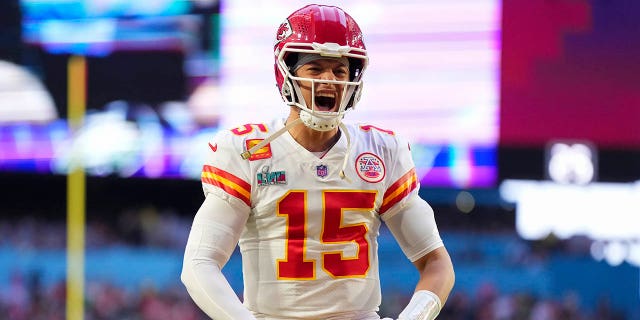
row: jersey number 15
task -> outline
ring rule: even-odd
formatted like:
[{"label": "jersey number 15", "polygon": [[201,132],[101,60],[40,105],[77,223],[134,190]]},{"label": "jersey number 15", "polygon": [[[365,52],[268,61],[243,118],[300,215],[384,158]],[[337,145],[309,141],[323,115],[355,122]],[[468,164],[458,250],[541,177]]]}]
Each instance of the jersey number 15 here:
[{"label": "jersey number 15", "polygon": [[[369,269],[370,265],[369,256],[369,243],[366,236],[369,230],[365,223],[342,225],[344,210],[368,212],[373,209],[376,195],[375,191],[343,191],[324,191],[322,195],[323,207],[323,220],[320,238],[321,242],[327,244],[354,243],[357,248],[357,254],[353,257],[344,257],[343,251],[333,251],[323,252],[321,257],[322,269],[334,278],[347,277],[364,277]],[[279,279],[315,279],[316,260],[305,258],[307,233],[307,196],[305,191],[290,191],[277,203],[277,215],[287,217],[287,236],[285,252],[285,258],[277,260],[277,271]]]}]

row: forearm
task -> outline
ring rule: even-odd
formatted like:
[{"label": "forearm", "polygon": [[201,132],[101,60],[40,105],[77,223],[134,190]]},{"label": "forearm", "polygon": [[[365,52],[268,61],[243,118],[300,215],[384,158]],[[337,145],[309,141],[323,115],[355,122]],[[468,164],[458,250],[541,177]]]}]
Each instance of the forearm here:
[{"label": "forearm", "polygon": [[194,302],[212,319],[221,320],[255,319],[249,311],[242,304],[217,265],[213,263],[201,262],[193,261],[183,267],[181,279]]},{"label": "forearm", "polygon": [[436,294],[439,298],[443,306],[444,305],[453,287],[455,280],[455,275],[452,263],[449,255],[444,247],[440,247],[414,263],[414,264],[420,273],[420,278],[416,286],[415,291],[422,290],[427,290]]},{"label": "forearm", "polygon": [[415,291],[409,303],[403,310],[399,316],[398,320],[431,320],[435,319],[444,305],[453,286],[455,278],[453,267],[449,256],[444,246],[436,249],[414,262],[414,264],[420,273],[420,278],[416,286]]}]

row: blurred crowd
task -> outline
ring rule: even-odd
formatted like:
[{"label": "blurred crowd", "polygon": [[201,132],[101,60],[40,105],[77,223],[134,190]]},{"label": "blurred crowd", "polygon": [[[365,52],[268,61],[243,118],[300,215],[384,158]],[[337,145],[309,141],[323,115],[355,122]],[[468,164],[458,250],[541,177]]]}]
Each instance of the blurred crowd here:
[{"label": "blurred crowd", "polygon": [[441,319],[452,320],[572,320],[624,320],[628,318],[619,311],[612,309],[607,300],[602,299],[593,312],[583,310],[580,306],[578,297],[573,294],[568,294],[560,300],[555,300],[537,297],[529,292],[524,292],[512,294],[499,294],[491,285],[487,285],[474,296],[470,296],[464,292],[454,292],[440,316]]},{"label": "blurred crowd", "polygon": [[[95,215],[89,214],[86,221],[85,240],[87,250],[116,246],[147,247],[183,250],[189,233],[192,218],[181,216],[173,210],[159,210],[151,205],[137,208],[129,208],[118,213],[113,217],[108,218],[103,215]],[[45,220],[39,217],[31,216],[24,216],[18,219],[10,220],[0,220],[0,246],[11,246],[23,249],[66,249],[66,222],[65,218]]]},{"label": "blurred crowd", "polygon": [[[585,310],[578,294],[570,293],[559,299],[538,296],[535,292],[500,292],[495,283],[487,282],[473,293],[455,288],[439,318],[455,320],[613,320],[634,319],[632,315],[623,314],[620,310],[615,310],[605,298],[595,306]],[[87,320],[152,320],[175,319],[187,320],[208,319],[194,304],[178,281],[177,276],[170,286],[161,286],[155,283],[143,282],[134,289],[122,287],[112,283],[88,279],[85,288],[85,312]],[[88,218],[86,230],[86,250],[98,249],[111,246],[121,246],[131,248],[160,248],[181,253],[186,242],[191,222],[191,217],[182,216],[170,210],[161,211],[151,206],[126,210],[117,215],[118,219]],[[16,270],[0,279],[0,319],[20,320],[65,319],[65,298],[66,284],[63,278],[52,285],[44,285],[39,272],[23,270]],[[33,217],[24,217],[16,220],[0,220],[0,248],[16,248],[20,250],[64,250],[66,246],[66,221],[46,221]],[[545,252],[560,250],[574,252],[583,246],[555,240],[542,243],[529,243],[522,241],[515,243],[500,243],[508,248],[504,263],[513,263],[514,258],[525,264],[545,259]],[[384,291],[380,315],[385,316],[396,316],[410,298],[410,293]],[[482,252],[471,252],[451,245],[450,251],[455,263],[482,259]]]},{"label": "blurred crowd", "polygon": [[[142,288],[137,292],[132,292],[108,283],[100,282],[88,282],[85,291],[85,320],[170,320],[182,319],[187,320],[208,319],[191,301],[183,288],[177,286],[159,291],[151,285]],[[13,274],[9,287],[1,288],[0,297],[0,319],[15,320],[62,320],[66,319],[65,309],[66,305],[65,295],[66,283],[61,281],[50,287],[39,286],[36,278],[21,274]]]}]

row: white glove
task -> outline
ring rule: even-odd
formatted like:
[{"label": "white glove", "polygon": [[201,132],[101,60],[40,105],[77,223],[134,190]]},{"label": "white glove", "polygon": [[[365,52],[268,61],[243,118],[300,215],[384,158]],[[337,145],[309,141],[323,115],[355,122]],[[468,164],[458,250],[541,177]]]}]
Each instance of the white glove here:
[{"label": "white glove", "polygon": [[438,296],[434,293],[427,290],[420,290],[415,292],[409,303],[399,315],[398,320],[434,320],[439,313],[441,308],[441,302]]}]

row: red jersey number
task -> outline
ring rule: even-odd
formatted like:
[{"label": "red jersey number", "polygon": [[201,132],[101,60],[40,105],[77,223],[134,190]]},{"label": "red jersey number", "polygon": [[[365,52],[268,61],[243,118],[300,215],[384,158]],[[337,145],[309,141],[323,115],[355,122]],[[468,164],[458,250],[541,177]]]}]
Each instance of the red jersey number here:
[{"label": "red jersey number", "polygon": [[[320,237],[322,243],[338,244],[343,243],[354,243],[358,249],[355,257],[345,257],[343,251],[331,252],[322,252],[322,269],[334,278],[347,277],[365,277],[370,267],[369,243],[366,236],[369,231],[365,223],[346,225],[342,223],[345,210],[349,210],[351,215],[355,211],[367,212],[373,209],[376,193],[369,191],[324,191],[323,196],[323,226]],[[290,191],[277,203],[277,215],[287,217],[287,238],[285,248],[285,258],[277,260],[277,271],[279,279],[315,279],[315,261],[306,257],[307,223],[306,191]]]}]

